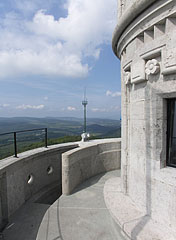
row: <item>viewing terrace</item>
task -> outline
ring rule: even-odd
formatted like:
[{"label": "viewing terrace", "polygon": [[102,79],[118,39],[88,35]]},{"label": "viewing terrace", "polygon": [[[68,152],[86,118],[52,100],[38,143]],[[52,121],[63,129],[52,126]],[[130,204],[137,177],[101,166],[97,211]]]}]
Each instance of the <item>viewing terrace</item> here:
[{"label": "viewing terrace", "polygon": [[[18,158],[12,157],[7,158],[0,161],[0,192],[1,190],[0,207],[1,239],[12,240],[24,240],[45,239],[49,240],[60,239],[64,240],[99,239],[113,240],[118,239],[120,240],[124,238],[118,225],[113,219],[106,205],[105,189],[105,185],[110,183],[112,179],[116,178],[120,176],[121,145],[121,139],[106,139],[84,142],[67,143],[50,146],[47,148],[43,147],[18,154]],[[111,190],[115,190],[115,186],[111,185]]]}]

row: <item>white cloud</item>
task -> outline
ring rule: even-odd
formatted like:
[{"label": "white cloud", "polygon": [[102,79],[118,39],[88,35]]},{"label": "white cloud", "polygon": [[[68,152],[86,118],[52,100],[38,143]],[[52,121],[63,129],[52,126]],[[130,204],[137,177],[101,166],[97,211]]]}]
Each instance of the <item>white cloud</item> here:
[{"label": "white cloud", "polygon": [[1,104],[0,106],[4,108],[9,107],[11,105],[9,104]]},{"label": "white cloud", "polygon": [[76,108],[71,106],[68,106],[67,109],[69,111],[76,111]]},{"label": "white cloud", "polygon": [[46,101],[49,99],[47,98],[49,97],[45,96],[44,99]]},{"label": "white cloud", "polygon": [[[53,46],[52,48],[46,49],[38,53],[32,50],[12,50],[8,52],[4,51],[0,51],[0,77],[4,77],[17,75],[22,74],[29,74],[38,75],[42,74],[49,75],[60,75],[70,77],[81,77],[85,76],[88,72],[88,65],[81,65],[79,57],[75,55],[71,55],[65,56],[61,53],[57,52],[58,49],[57,46]],[[7,69],[11,69],[10,71]]]},{"label": "white cloud", "polygon": [[104,107],[100,108],[96,107],[91,109],[92,112],[97,112],[101,113],[106,112],[106,113],[111,112],[119,112],[120,110],[120,106],[109,106],[111,107],[103,108]]},{"label": "white cloud", "polygon": [[27,105],[23,104],[18,106],[17,105],[16,109],[20,109],[24,110],[29,109],[33,109],[37,110],[42,109],[45,107],[43,104],[39,105]]},{"label": "white cloud", "polygon": [[[19,15],[13,13],[7,14],[4,19],[0,19],[2,24],[0,28],[1,33],[0,38],[0,78],[22,74],[43,75],[51,75],[71,77],[84,77],[87,75],[91,68],[85,61],[85,57],[89,56],[98,59],[101,51],[101,44],[111,43],[112,33],[116,20],[116,0],[96,0],[92,1],[88,0],[67,0],[66,5],[68,13],[66,17],[64,18],[55,19],[53,15],[49,15],[43,10],[37,11],[32,21],[23,20]],[[32,11],[36,7],[26,1],[25,2],[28,10]],[[19,10],[21,9],[21,1],[17,1]]]},{"label": "white cloud", "polygon": [[7,103],[3,104],[0,104],[0,109],[5,108],[11,107],[10,106],[10,104],[5,104]]},{"label": "white cloud", "polygon": [[108,112],[108,109],[102,108],[92,108],[91,111],[94,112]]},{"label": "white cloud", "polygon": [[106,96],[116,97],[121,96],[121,92],[111,92],[109,89],[108,91],[107,89]]}]

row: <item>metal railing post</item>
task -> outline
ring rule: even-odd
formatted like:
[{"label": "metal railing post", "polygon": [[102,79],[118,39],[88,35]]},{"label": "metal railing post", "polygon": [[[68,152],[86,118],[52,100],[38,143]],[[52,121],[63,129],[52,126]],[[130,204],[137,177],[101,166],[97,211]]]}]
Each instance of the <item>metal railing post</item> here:
[{"label": "metal railing post", "polygon": [[14,132],[14,149],[15,157],[17,157],[17,143],[16,136],[16,132]]},{"label": "metal railing post", "polygon": [[[12,139],[13,143],[12,143],[14,146],[14,157],[18,157],[17,154],[18,156],[18,152],[17,139],[17,134],[20,133],[30,132],[35,131],[40,131],[38,130],[42,131],[42,135],[43,135],[43,131],[45,132],[44,141],[45,143],[44,144],[47,149],[48,145],[48,133],[47,128],[40,128],[36,129],[22,130],[14,132],[0,133],[0,137],[3,136],[11,134],[13,134],[13,141]],[[43,139],[43,136],[42,137]]]},{"label": "metal railing post", "polygon": [[47,149],[47,128],[45,128],[45,146]]}]

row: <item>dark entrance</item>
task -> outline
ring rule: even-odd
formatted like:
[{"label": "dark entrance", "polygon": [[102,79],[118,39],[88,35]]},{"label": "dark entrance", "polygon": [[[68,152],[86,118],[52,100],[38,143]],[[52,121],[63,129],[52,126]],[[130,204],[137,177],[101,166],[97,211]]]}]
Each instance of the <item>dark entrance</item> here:
[{"label": "dark entrance", "polygon": [[176,98],[172,99],[168,99],[167,102],[167,165],[169,166],[176,167]]}]

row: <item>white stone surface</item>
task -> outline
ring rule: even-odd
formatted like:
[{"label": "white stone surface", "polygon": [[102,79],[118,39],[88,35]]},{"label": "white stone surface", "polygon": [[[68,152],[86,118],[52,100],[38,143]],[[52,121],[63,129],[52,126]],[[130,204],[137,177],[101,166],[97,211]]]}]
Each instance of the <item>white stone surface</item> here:
[{"label": "white stone surface", "polygon": [[[176,98],[176,50],[175,46],[176,38],[176,0],[165,0],[155,1],[143,0],[141,1],[135,0],[133,1],[120,1],[121,13],[113,38],[113,46],[115,54],[121,59],[121,65],[122,77],[121,81],[122,91],[122,149],[121,170],[122,174],[121,179],[122,192],[128,195],[136,208],[149,217],[148,226],[152,226],[151,222],[157,222],[158,226],[163,225],[174,235],[165,235],[165,239],[175,239],[176,227],[176,207],[175,203],[176,195],[176,168],[166,167],[166,161],[167,117],[167,106],[166,102],[167,98]],[[131,83],[126,84],[127,81],[124,72],[129,72],[131,75]],[[151,239],[149,235],[141,235],[141,239]],[[155,235],[155,239],[164,239],[160,236]],[[129,231],[127,226],[126,232]]]}]

